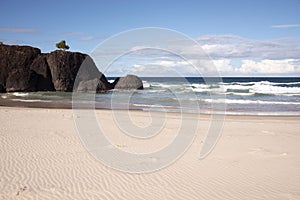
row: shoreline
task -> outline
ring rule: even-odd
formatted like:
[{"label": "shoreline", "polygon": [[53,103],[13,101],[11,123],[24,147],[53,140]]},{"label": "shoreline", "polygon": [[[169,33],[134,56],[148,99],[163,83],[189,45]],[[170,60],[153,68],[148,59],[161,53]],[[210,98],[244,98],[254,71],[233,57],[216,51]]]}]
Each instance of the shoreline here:
[{"label": "shoreline", "polygon": [[[8,107],[29,108],[33,108],[56,109],[73,109],[72,105],[72,101],[68,100],[44,100],[32,101],[30,100],[27,102],[23,100],[16,100],[10,99],[0,98],[0,107]],[[291,111],[285,112],[243,112],[225,111],[225,113],[218,113],[217,111],[212,114],[210,110],[206,110],[200,113],[184,112],[188,114],[205,115],[213,115],[236,116],[242,116],[265,117],[300,117],[300,113],[297,112],[295,113]],[[156,112],[177,113],[181,113],[176,111],[171,111],[151,110],[148,108],[140,106],[130,105],[129,110],[137,111],[146,112]],[[95,110],[112,110],[112,108],[106,103],[96,102]],[[91,104],[83,101],[78,109],[93,109],[93,105],[91,108]],[[128,109],[121,106],[113,109],[120,110],[128,110]]]},{"label": "shoreline", "polygon": [[[281,121],[289,120],[294,121],[300,121],[300,116],[296,115],[238,115],[228,114],[230,115],[225,114],[225,115],[201,113],[195,114],[197,113],[184,113],[186,117],[187,116],[192,116],[199,117],[199,119],[211,120],[214,115],[216,116],[218,120],[224,120],[224,123],[226,120],[245,121],[250,120],[259,122],[259,120],[275,120],[280,122]],[[9,109],[7,110],[13,109],[22,111],[23,110],[33,111],[37,110],[44,111],[53,111],[62,112],[66,111],[67,112],[72,112],[74,115],[73,109],[64,107],[65,108],[57,107],[33,107],[11,106],[6,106],[0,105],[0,111],[4,109]],[[139,109],[133,110],[129,110],[119,109],[115,111],[122,112],[122,111],[126,112],[129,111],[129,113],[134,113],[142,115],[149,113],[149,111],[147,111]],[[103,108],[98,108],[94,110],[98,113],[98,112],[111,113],[113,109]],[[167,116],[173,116],[177,117],[181,115],[181,113],[175,112],[164,112]],[[77,110],[87,110],[90,108],[80,108]],[[156,112],[158,111],[150,111],[151,112]],[[218,117],[220,116],[221,118]]]}]

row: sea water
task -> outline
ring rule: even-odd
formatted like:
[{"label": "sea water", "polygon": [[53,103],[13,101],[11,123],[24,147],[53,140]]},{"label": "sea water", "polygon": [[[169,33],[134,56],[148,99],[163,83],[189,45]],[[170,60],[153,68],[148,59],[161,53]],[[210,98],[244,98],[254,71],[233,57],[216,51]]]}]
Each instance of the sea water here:
[{"label": "sea water", "polygon": [[[212,78],[188,77],[142,77],[144,90],[126,91],[118,90],[114,90],[104,93],[93,95],[92,97],[95,102],[96,108],[102,108],[98,105],[106,105],[105,108],[131,109],[152,110],[166,112],[216,113],[250,115],[300,115],[300,77],[234,77]],[[1,94],[2,98],[10,99],[16,101],[36,102],[37,101],[45,102],[54,101],[72,101],[72,93],[60,92],[35,92],[33,93],[21,93]],[[89,94],[82,95],[82,100],[91,100]],[[116,78],[110,77],[109,80],[111,82]]]}]

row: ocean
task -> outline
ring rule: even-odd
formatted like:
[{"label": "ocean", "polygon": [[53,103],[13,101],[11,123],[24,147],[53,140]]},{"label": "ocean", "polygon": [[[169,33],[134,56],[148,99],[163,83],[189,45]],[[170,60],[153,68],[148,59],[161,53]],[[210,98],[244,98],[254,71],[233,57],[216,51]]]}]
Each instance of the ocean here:
[{"label": "ocean", "polygon": [[[125,109],[152,110],[160,112],[177,112],[200,113],[214,113],[240,115],[292,115],[290,116],[300,115],[300,77],[224,77],[220,79],[214,78],[186,77],[184,78],[166,77],[143,77],[144,90],[130,91],[122,91],[114,90],[106,93],[93,95],[86,94],[82,95],[82,101],[93,100],[97,103],[95,108],[112,108]],[[1,98],[8,99],[13,101],[34,102],[72,101],[72,93],[60,92],[35,92],[33,93],[16,93],[2,94]],[[111,82],[115,79],[111,77],[107,79]]]}]

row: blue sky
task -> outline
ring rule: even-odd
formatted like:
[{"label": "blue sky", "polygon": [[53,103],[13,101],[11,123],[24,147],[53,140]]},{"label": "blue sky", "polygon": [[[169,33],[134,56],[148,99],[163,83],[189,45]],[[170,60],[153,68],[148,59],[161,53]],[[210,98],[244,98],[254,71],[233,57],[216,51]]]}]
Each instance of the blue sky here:
[{"label": "blue sky", "polygon": [[72,51],[91,52],[101,42],[111,36],[120,32],[135,28],[150,27],[159,27],[173,29],[183,33],[199,42],[211,58],[216,62],[216,66],[221,68],[221,74],[226,75],[285,75],[300,76],[300,0],[257,0],[249,1],[243,0],[175,1],[153,0],[149,1],[135,0],[79,1],[75,0],[71,1],[37,1],[29,0],[25,1],[7,0],[0,0],[1,9],[0,16],[0,41],[10,44],[24,44],[38,47],[44,52],[55,51],[55,43],[65,38]]}]

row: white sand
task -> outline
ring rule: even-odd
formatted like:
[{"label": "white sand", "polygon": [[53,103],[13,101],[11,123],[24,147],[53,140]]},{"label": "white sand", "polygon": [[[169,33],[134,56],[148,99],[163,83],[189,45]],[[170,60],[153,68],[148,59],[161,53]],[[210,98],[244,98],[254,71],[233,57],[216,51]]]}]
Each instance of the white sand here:
[{"label": "white sand", "polygon": [[[117,171],[102,164],[93,158],[82,145],[74,125],[72,110],[0,107],[0,199],[127,199],[268,199],[300,199],[300,117],[262,117],[228,116],[225,122],[222,135],[217,145],[211,154],[203,160],[198,159],[203,139],[210,122],[209,116],[201,116],[201,124],[196,138],[189,150],[178,160],[168,167],[152,173],[142,174],[130,174]],[[117,136],[119,132],[112,119],[111,111],[99,110],[97,114],[107,132],[111,132],[107,136],[116,147],[128,151],[140,151],[149,152],[168,144],[173,137],[174,130],[178,124],[178,114],[168,114],[167,122],[163,133],[148,141],[134,142],[121,135]],[[148,114],[144,112],[131,111],[136,124],[143,125],[149,123]]]}]

